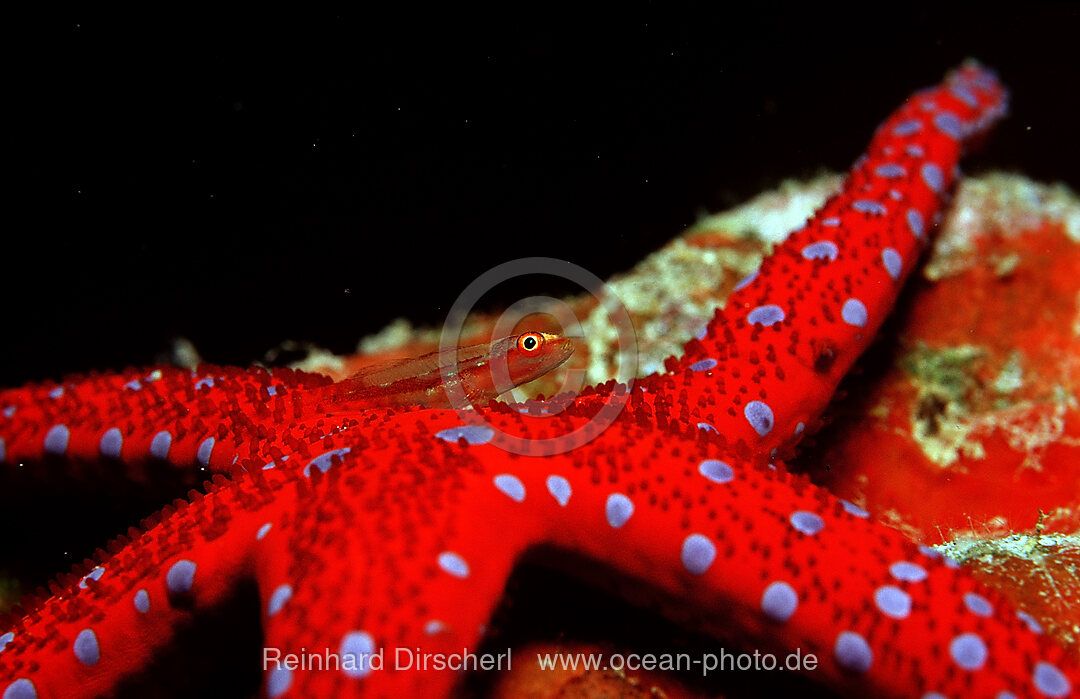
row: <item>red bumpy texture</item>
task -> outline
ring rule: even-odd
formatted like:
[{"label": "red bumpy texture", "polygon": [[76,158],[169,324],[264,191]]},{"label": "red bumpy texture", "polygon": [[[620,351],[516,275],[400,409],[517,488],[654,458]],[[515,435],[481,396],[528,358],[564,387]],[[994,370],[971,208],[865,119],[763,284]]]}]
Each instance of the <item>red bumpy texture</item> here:
[{"label": "red bumpy texture", "polygon": [[[516,560],[529,548],[545,544],[599,562],[627,578],[645,582],[717,633],[768,652],[798,648],[821,661],[812,676],[852,695],[1065,696],[1080,682],[1076,661],[962,571],[776,463],[817,420],[839,381],[874,335],[910,273],[947,197],[963,143],[1004,113],[1006,94],[992,74],[973,64],[957,70],[942,86],[914,95],[881,126],[840,192],[768,259],[667,371],[626,388],[607,384],[566,402],[558,416],[528,414],[497,404],[473,414],[439,410],[375,411],[320,415],[311,410],[311,389],[327,380],[302,373],[225,369],[131,371],[0,392],[0,446],[8,463],[64,458],[74,464],[101,458],[119,460],[136,473],[162,464],[242,472],[163,512],[112,545],[85,577],[68,576],[0,638],[0,689],[5,699],[94,696],[109,693],[174,640],[177,628],[223,601],[237,585],[254,580],[260,595],[265,645],[283,653],[338,653],[343,668],[319,671],[270,667],[262,686],[269,697],[437,695],[452,690],[459,673],[392,669],[396,647],[436,654],[476,647]],[[550,440],[584,426],[596,438],[562,454]],[[521,454],[500,449],[513,434],[527,439]],[[594,417],[612,421],[606,430],[586,426]],[[381,669],[367,661],[382,650]]]}]

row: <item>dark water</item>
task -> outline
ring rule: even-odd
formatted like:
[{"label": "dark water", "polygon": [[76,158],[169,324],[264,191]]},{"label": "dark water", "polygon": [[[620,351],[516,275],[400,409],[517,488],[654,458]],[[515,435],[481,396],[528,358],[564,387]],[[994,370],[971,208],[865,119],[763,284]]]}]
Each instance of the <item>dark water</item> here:
[{"label": "dark water", "polygon": [[[247,364],[285,339],[312,341],[342,353],[398,315],[435,324],[465,285],[496,263],[528,255],[568,258],[603,277],[627,268],[707,210],[719,210],[790,177],[843,169],[860,153],[875,125],[912,90],[938,82],[946,70],[971,55],[996,68],[1014,92],[1013,115],[967,169],[1007,169],[1080,187],[1076,50],[1070,49],[1080,18],[1072,7],[922,9],[892,6],[851,16],[834,12],[739,9],[707,14],[645,6],[593,18],[541,9],[532,14],[429,16],[419,9],[391,18],[366,15],[288,17],[68,16],[21,24],[9,48],[7,165],[16,182],[8,187],[0,386],[86,370],[152,362],[176,336],[190,338],[210,362]],[[569,291],[548,279],[528,279],[490,298],[492,304],[511,302],[522,293]]]}]

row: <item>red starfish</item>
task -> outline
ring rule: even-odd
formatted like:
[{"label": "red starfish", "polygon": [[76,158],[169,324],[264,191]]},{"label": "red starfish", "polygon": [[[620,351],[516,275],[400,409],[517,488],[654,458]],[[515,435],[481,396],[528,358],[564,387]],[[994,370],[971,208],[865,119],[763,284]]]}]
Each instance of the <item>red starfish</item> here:
[{"label": "red starfish", "polygon": [[[668,371],[626,387],[607,385],[562,402],[560,415],[545,418],[496,404],[475,413],[429,410],[320,413],[316,405],[324,377],[289,372],[203,367],[195,374],[175,369],[125,372],[3,392],[0,441],[6,461],[115,459],[139,469],[161,462],[247,472],[231,481],[218,476],[208,493],[166,509],[142,530],[120,539],[86,576],[66,576],[0,640],[0,683],[5,697],[94,696],[117,690],[169,643],[182,623],[218,607],[246,580],[258,585],[268,657],[338,654],[339,668],[312,671],[271,663],[263,679],[267,696],[307,696],[443,694],[458,680],[453,672],[392,669],[400,647],[446,658],[476,646],[517,558],[540,544],[593,560],[654,588],[673,607],[694,609],[704,627],[773,652],[798,648],[820,660],[814,675],[840,689],[858,693],[1065,696],[1080,680],[1077,663],[966,574],[869,519],[865,512],[769,462],[814,425],[838,382],[870,341],[914,263],[951,183],[962,140],[983,132],[1004,109],[1005,93],[990,73],[971,64],[954,73],[942,87],[917,94],[884,123],[838,194],[769,258]],[[565,450],[579,428],[591,442]]]}]

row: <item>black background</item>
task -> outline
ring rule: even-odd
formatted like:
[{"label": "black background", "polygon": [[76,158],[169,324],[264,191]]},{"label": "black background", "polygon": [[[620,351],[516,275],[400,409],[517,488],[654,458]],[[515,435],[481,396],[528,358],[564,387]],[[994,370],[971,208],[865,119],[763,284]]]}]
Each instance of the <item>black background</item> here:
[{"label": "black background", "polygon": [[[760,10],[628,5],[601,14],[537,4],[524,11],[432,13],[411,5],[396,16],[164,14],[104,17],[86,13],[9,23],[5,45],[6,221],[3,225],[0,385],[154,361],[174,337],[189,337],[209,362],[246,365],[285,339],[310,340],[341,353],[397,316],[435,324],[466,284],[495,264],[526,255],[545,255],[576,261],[602,278],[627,268],[707,211],[719,210],[789,178],[845,169],[860,153],[875,126],[914,89],[937,83],[948,70],[970,55],[997,69],[1013,93],[1012,115],[966,168],[1011,170],[1080,188],[1078,11],[1073,5],[966,5],[928,10],[910,2],[856,10],[767,6]],[[539,278],[532,293],[570,290]]]}]

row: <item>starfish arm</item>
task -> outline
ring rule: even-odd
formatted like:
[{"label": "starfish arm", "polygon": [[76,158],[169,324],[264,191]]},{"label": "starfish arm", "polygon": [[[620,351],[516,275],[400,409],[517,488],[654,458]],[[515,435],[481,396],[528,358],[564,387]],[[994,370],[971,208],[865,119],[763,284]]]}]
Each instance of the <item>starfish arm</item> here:
[{"label": "starfish arm", "polygon": [[[496,571],[502,574],[509,553],[501,551],[504,532],[539,532],[529,544],[562,553],[571,561],[591,561],[650,587],[676,618],[693,609],[692,624],[781,658],[792,652],[813,653],[820,662],[813,676],[847,693],[881,696],[917,696],[936,691],[948,696],[992,696],[1008,690],[1020,697],[1051,686],[1045,677],[1075,685],[1080,679],[1077,663],[1054,643],[1032,631],[1007,603],[933,550],[910,543],[898,532],[871,521],[867,513],[783,469],[725,457],[716,436],[682,422],[657,441],[642,407],[631,408],[589,446],[588,452],[511,460],[494,443],[461,445],[479,469],[471,486],[487,496],[488,506],[470,496],[469,516],[483,524],[458,546],[475,576],[485,573],[488,556],[495,552]],[[456,610],[474,603],[467,589],[432,591],[426,608]],[[536,433],[538,418],[486,415],[496,433]],[[547,423],[548,431],[573,431],[586,420],[569,417],[560,430]],[[372,632],[395,645],[392,627]],[[470,642],[468,633],[450,647]]]},{"label": "starfish arm", "polygon": [[287,498],[276,498],[267,482],[259,476],[237,484],[219,477],[206,496],[195,492],[144,522],[145,532],[132,531],[133,538],[121,537],[109,545],[110,556],[100,551],[98,565],[83,575],[67,575],[51,586],[52,597],[33,608],[9,631],[0,660],[0,676],[5,677],[5,697],[102,696],[120,690],[154,660],[192,620],[228,601],[239,581],[251,578],[261,525],[269,515],[264,511],[287,503]]},{"label": "starfish arm", "polygon": [[690,341],[681,360],[668,359],[668,370],[685,374],[679,389],[687,395],[683,405],[698,413],[739,453],[769,456],[774,448],[791,448],[816,421],[844,375],[870,343],[895,301],[905,278],[915,266],[950,189],[963,143],[984,133],[1006,110],[1007,93],[991,73],[972,62],[949,75],[943,85],[914,95],[879,127],[865,155],[859,158],[841,189],[800,229],[792,233],[756,271],[737,285],[725,308],[718,311],[701,341]]},{"label": "starfish arm", "polygon": [[[69,378],[60,383],[36,384],[0,391],[0,462],[39,464],[64,460],[66,477],[78,481],[125,479],[143,482],[163,479],[169,471],[179,472],[191,485],[202,481],[208,472],[227,473],[244,457],[278,459],[298,449],[305,454],[304,438],[319,439],[323,432],[313,419],[309,430],[297,429],[298,440],[279,443],[266,426],[295,421],[310,415],[312,406],[302,403],[303,389],[330,384],[328,377],[277,369],[272,377],[266,370],[226,368],[205,365],[194,371],[160,367]],[[49,469],[26,469],[47,479]]]},{"label": "starfish arm", "polygon": [[[459,678],[457,663],[468,662],[461,654],[478,648],[483,630],[501,596],[515,561],[528,544],[541,540],[545,514],[522,517],[516,481],[490,473],[468,452],[437,438],[426,429],[431,417],[408,417],[385,425],[390,431],[427,436],[417,440],[418,457],[398,459],[394,469],[386,469],[379,453],[348,454],[324,476],[313,470],[310,496],[299,502],[291,522],[268,535],[283,540],[269,568],[260,570],[260,587],[269,578],[266,589],[288,587],[290,599],[266,624],[266,645],[274,655],[301,657],[304,653],[333,658],[330,672],[274,665],[265,669],[265,689],[268,696],[437,696],[448,692]],[[334,535],[327,532],[324,523],[330,519],[348,524]],[[456,416],[449,412],[440,421],[457,423]]]}]

